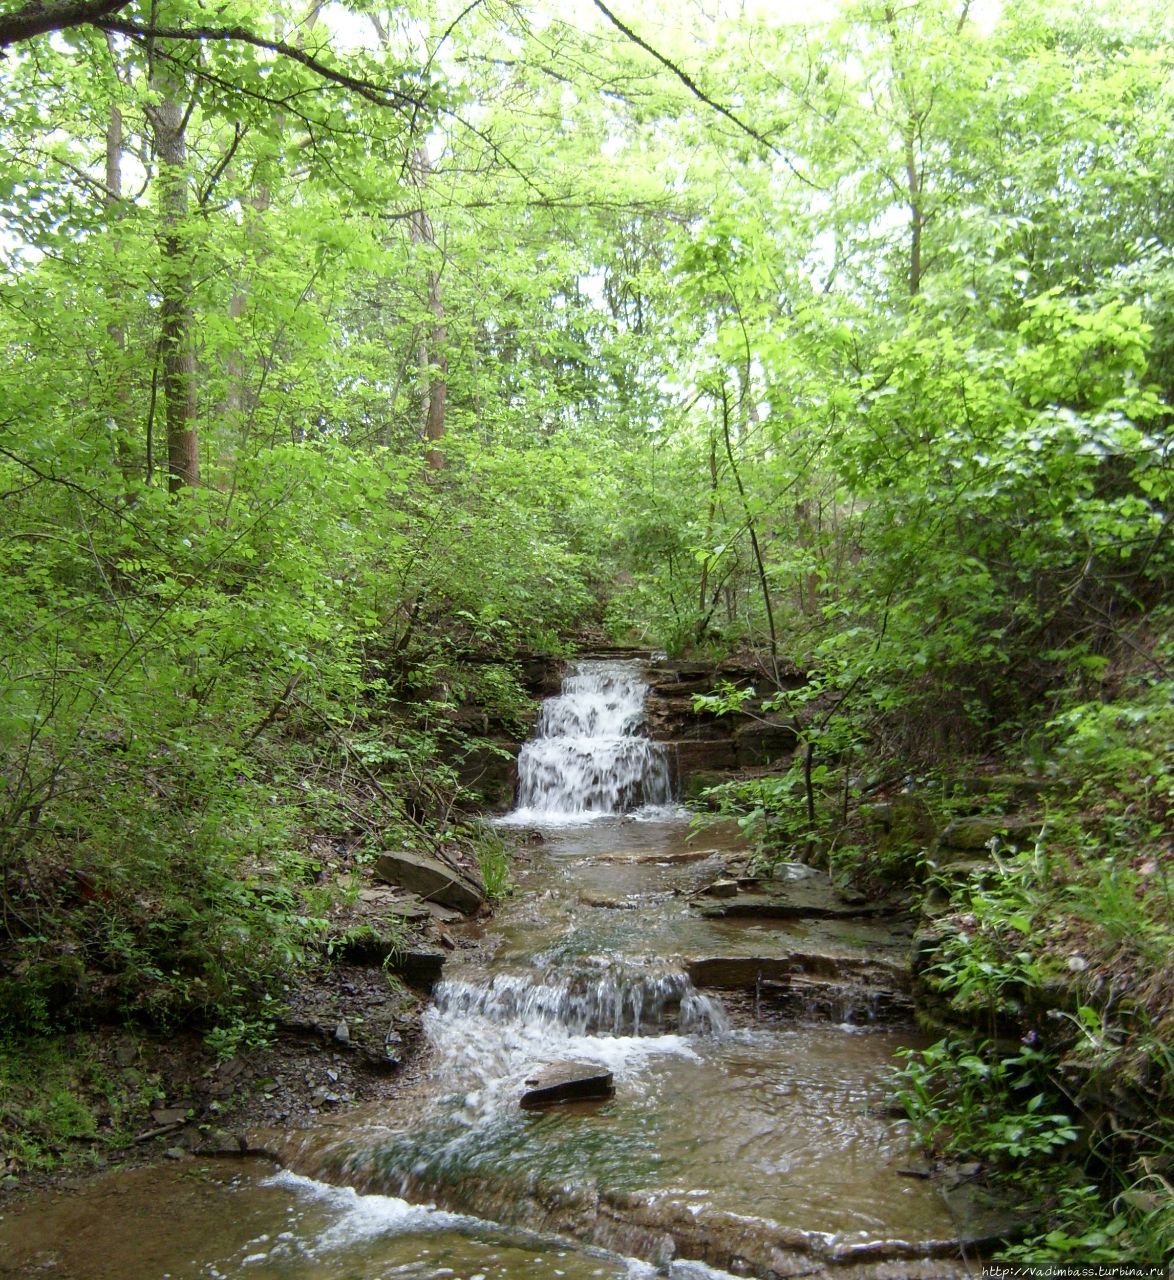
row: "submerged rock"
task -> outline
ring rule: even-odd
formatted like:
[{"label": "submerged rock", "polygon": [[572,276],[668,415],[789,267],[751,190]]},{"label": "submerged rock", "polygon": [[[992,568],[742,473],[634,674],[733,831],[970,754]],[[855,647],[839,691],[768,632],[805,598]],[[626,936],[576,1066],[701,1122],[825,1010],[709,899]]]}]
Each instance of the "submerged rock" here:
[{"label": "submerged rock", "polygon": [[485,901],[485,889],[468,876],[430,856],[403,852],[385,852],[378,857],[372,869],[376,878],[412,891],[427,901],[435,902],[467,914],[475,913]]},{"label": "submerged rock", "polygon": [[664,865],[678,865],[699,862],[717,856],[720,851],[714,847],[707,848],[672,850],[623,850],[596,856],[592,861],[597,864],[641,865],[645,864]]},{"label": "submerged rock", "polygon": [[526,1080],[526,1089],[520,1100],[520,1107],[527,1109],[537,1109],[569,1102],[606,1099],[614,1095],[613,1072],[597,1065],[577,1062],[558,1062],[542,1069]]}]

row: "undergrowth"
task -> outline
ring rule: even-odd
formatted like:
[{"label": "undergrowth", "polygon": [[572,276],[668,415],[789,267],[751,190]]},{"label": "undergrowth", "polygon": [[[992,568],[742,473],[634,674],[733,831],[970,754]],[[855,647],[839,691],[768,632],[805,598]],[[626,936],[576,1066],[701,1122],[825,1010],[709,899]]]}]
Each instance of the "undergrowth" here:
[{"label": "undergrowth", "polygon": [[133,1067],[114,1070],[100,1061],[88,1036],[78,1035],[65,1039],[58,1037],[0,1038],[0,1180],[9,1181],[26,1172],[52,1170],[64,1164],[85,1167],[101,1162],[105,1153],[125,1147],[133,1136],[132,1125],[156,1096],[158,1083],[151,1075]]},{"label": "undergrowth", "polygon": [[[1032,1225],[999,1256],[1032,1263],[1058,1261],[1163,1263],[1174,1251],[1174,850],[1169,835],[1174,796],[1168,746],[1174,738],[1174,690],[1155,631],[1144,645],[1124,641],[1114,662],[1097,659],[1100,688],[1089,689],[1086,661],[1075,684],[1052,689],[1053,713],[1000,729],[1003,748],[976,761],[941,759],[933,770],[907,765],[869,740],[869,718],[851,713],[835,736],[816,680],[805,696],[786,695],[803,713],[795,755],[780,767],[712,786],[701,797],[711,811],[736,818],[752,846],[754,870],[797,858],[826,869],[834,881],[879,897],[896,890],[913,898],[925,929],[918,947],[923,1015],[944,1035],[928,1049],[905,1053],[893,1085],[923,1150],[942,1163],[974,1163],[1028,1213]],[[700,702],[717,713],[756,713],[779,706],[729,689]],[[968,825],[991,836],[952,844],[943,834]]]}]

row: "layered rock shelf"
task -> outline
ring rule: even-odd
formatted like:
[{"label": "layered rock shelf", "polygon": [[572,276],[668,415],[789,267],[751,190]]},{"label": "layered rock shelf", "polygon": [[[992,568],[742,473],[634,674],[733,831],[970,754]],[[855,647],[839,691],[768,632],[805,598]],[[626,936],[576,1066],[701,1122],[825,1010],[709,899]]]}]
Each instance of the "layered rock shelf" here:
[{"label": "layered rock shelf", "polygon": [[[668,746],[678,786],[683,795],[699,787],[723,780],[712,775],[740,769],[770,765],[790,756],[796,744],[795,726],[785,715],[718,714],[695,707],[695,697],[714,693],[725,684],[736,688],[765,687],[763,672],[732,662],[717,664],[666,660],[649,663],[646,678],[650,688],[645,710],[649,735]],[[796,670],[783,672],[784,687],[801,687],[804,677]]]}]

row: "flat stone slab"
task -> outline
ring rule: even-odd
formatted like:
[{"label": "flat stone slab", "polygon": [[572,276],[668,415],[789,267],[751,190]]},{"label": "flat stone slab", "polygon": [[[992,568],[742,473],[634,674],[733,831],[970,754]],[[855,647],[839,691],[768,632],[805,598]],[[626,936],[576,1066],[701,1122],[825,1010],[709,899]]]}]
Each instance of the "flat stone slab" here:
[{"label": "flat stone slab", "polygon": [[420,922],[431,919],[444,923],[452,923],[463,918],[463,913],[433,901],[424,901],[417,894],[405,893],[392,887],[376,886],[362,889],[359,893],[359,901],[369,910],[381,912],[413,922]]},{"label": "flat stone slab", "polygon": [[787,881],[717,881],[697,898],[697,910],[704,916],[712,918],[753,917],[768,919],[840,919],[863,918],[896,913],[893,904],[883,900],[869,901],[848,900],[821,876]]},{"label": "flat stone slab", "polygon": [[893,959],[813,952],[793,951],[773,955],[709,956],[688,960],[684,966],[695,988],[716,989],[754,999],[757,1020],[767,1010],[772,1017],[856,1024],[912,1022],[913,1011],[908,966]]},{"label": "flat stone slab", "polygon": [[786,981],[794,970],[789,955],[768,957],[737,957],[721,956],[701,958],[687,961],[686,968],[691,982],[697,988],[754,990],[758,983],[765,980],[776,982]]},{"label": "flat stone slab", "polygon": [[404,917],[408,919],[421,920],[427,918],[428,912],[423,902],[415,895],[405,895],[391,886],[377,886],[361,889],[358,895],[360,903],[373,910]]},{"label": "flat stone slab", "polygon": [[685,966],[693,985],[700,988],[754,990],[761,982],[780,983],[815,980],[905,991],[911,986],[908,967],[883,958],[866,958],[817,952],[790,951],[782,954],[753,956],[711,956],[687,960]]},{"label": "flat stone slab", "polygon": [[336,953],[352,963],[372,967],[381,967],[400,976],[429,987],[440,980],[448,954],[443,950],[416,943],[405,946],[401,939],[386,936],[373,932],[363,932],[342,940]]},{"label": "flat stone slab", "polygon": [[410,980],[431,985],[440,980],[447,957],[447,952],[433,948],[413,947],[392,955],[389,959],[387,967],[393,972]]},{"label": "flat stone slab", "polygon": [[713,848],[655,852],[640,850],[624,851],[598,856],[591,860],[598,864],[649,864],[672,865],[695,863],[706,860],[719,854],[720,850]]},{"label": "flat stone slab", "polygon": [[615,1094],[613,1072],[595,1064],[566,1061],[544,1067],[526,1080],[526,1088],[520,1100],[520,1106],[525,1109],[537,1109],[571,1102],[608,1099]]},{"label": "flat stone slab", "polygon": [[735,730],[734,737],[736,757],[740,767],[770,764],[794,751],[798,738],[795,724],[781,718],[774,718],[767,720],[759,720],[741,725]]},{"label": "flat stone slab", "polygon": [[440,904],[466,914],[473,914],[480,908],[486,897],[483,887],[464,874],[427,855],[398,852],[385,852],[376,859],[373,868],[374,877],[387,883],[397,885],[414,893],[426,901]]}]

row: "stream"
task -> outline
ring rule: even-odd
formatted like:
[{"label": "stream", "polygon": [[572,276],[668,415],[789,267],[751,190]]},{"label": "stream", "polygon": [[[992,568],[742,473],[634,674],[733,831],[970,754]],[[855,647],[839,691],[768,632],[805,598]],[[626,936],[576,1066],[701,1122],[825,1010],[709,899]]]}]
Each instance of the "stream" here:
[{"label": "stream", "polygon": [[[958,1245],[997,1229],[964,1185],[951,1193],[923,1175],[887,1099],[894,1051],[919,1041],[901,991],[909,936],[891,921],[828,909],[785,916],[705,910],[703,891],[742,847],[736,825],[710,827],[690,838],[690,814],[673,803],[671,761],[665,747],[642,735],[644,686],[636,661],[574,663],[559,696],[544,702],[534,736],[520,754],[517,808],[503,822],[530,833],[514,872],[519,891],[500,907],[482,942],[454,953],[425,1016],[428,1054],[392,1106],[357,1108],[305,1131],[265,1135],[285,1168],[214,1158],[107,1176],[45,1206],[22,1227],[58,1260],[45,1274],[107,1280],[255,1277],[259,1280],[668,1276],[681,1280],[725,1274],[928,1280],[973,1274]],[[527,1090],[550,1081],[606,1095],[531,1108],[519,1105]],[[828,891],[825,878],[795,865],[781,870],[810,899]],[[13,1247],[8,1224],[0,1222],[0,1249]],[[87,1261],[70,1262],[83,1239]]]}]

